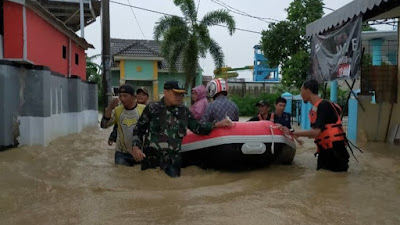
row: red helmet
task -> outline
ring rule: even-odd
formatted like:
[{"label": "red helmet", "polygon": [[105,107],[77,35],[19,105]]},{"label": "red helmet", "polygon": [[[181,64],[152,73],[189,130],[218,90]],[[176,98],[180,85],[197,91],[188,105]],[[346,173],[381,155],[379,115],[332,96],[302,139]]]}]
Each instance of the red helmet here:
[{"label": "red helmet", "polygon": [[217,94],[221,92],[226,92],[228,91],[228,87],[227,83],[224,79],[220,78],[216,79],[211,80],[207,85],[206,90],[206,91],[210,97],[214,97]]}]

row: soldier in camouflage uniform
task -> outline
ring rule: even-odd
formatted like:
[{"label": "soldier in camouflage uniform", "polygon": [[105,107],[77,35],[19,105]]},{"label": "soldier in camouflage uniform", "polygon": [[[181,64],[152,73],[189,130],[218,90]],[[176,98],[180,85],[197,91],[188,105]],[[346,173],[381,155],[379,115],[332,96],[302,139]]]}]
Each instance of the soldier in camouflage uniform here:
[{"label": "soldier in camouflage uniform", "polygon": [[219,127],[232,126],[232,122],[226,119],[217,123],[206,122],[202,123],[198,122],[188,108],[182,105],[182,100],[185,93],[184,88],[180,87],[178,81],[167,81],[164,86],[164,97],[160,101],[151,103],[146,107],[133,132],[132,155],[136,161],[141,161],[142,170],[159,167],[167,174],[172,177],[176,177],[180,176],[182,160],[181,156],[179,152],[181,148],[182,139],[186,134],[186,129],[188,128],[195,133],[204,135],[209,134],[214,127]]}]

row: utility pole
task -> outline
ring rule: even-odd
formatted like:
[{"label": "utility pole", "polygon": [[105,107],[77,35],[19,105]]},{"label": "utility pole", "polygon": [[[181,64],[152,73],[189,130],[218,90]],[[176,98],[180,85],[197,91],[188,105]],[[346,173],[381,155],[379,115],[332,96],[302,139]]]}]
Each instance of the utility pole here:
[{"label": "utility pole", "polygon": [[80,26],[81,34],[81,38],[84,38],[84,7],[83,0],[80,0]]},{"label": "utility pole", "polygon": [[110,21],[109,4],[109,0],[103,0],[101,1],[102,13],[102,64],[103,70],[102,79],[103,97],[102,95],[104,106],[104,110],[105,110],[111,100],[112,96],[111,91],[111,87],[110,70],[111,66],[110,43]]}]

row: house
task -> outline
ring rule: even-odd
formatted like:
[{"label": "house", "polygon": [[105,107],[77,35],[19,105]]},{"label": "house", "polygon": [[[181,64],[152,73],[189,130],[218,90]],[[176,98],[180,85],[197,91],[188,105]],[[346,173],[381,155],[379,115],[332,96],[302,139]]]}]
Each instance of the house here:
[{"label": "house", "polygon": [[[169,72],[170,68],[168,64],[161,54],[160,42],[152,40],[113,39],[111,39],[111,53],[113,57],[113,61],[111,70],[112,84],[115,94],[119,86],[124,83],[131,83],[135,88],[143,86],[149,90],[149,93],[152,100],[159,100],[163,95],[163,87],[165,82],[169,80],[176,80],[180,81],[182,85],[185,83],[185,76],[183,68],[182,61],[178,60],[176,67],[176,72]],[[202,72],[200,68],[194,82],[199,86],[202,82]],[[191,93],[189,89],[187,93]],[[187,98],[184,102],[188,102]]]},{"label": "house", "polygon": [[[362,47],[369,53],[371,65],[363,65],[360,76],[361,80],[361,89],[356,99],[350,99],[349,106],[349,114],[348,127],[353,129],[348,131],[350,139],[354,141],[361,139],[372,141],[387,141],[392,142],[388,131],[398,128],[400,123],[400,106],[398,102],[400,98],[400,76],[399,57],[400,48],[398,42],[400,31],[397,26],[395,33],[391,32],[372,32],[364,33]],[[348,4],[321,18],[307,25],[306,29],[306,33],[308,37],[329,32],[334,28],[340,27],[348,21],[359,16],[362,18],[362,22],[373,21],[385,21],[394,19],[400,17],[400,1],[396,0],[353,0]],[[371,101],[371,93],[375,93],[376,101]]]},{"label": "house", "polygon": [[[19,144],[25,145],[37,144],[46,145],[54,138],[68,134],[80,132],[84,127],[97,126],[97,88],[95,84],[86,82],[86,67],[85,50],[94,47],[84,39],[74,34],[80,26],[76,26],[76,11],[79,7],[79,2],[75,1],[9,0],[2,0],[0,6],[0,104],[5,107],[0,113],[0,148],[17,146]],[[91,23],[100,13],[99,9],[100,1],[85,1],[85,24]]]},{"label": "house", "polygon": [[80,37],[75,34],[74,30],[71,29],[38,2],[29,0],[23,1],[10,0],[8,1],[2,1],[2,16],[1,20],[3,25],[2,34],[2,58],[10,60],[28,63],[36,65],[42,65],[48,67],[52,71],[67,77],[74,75],[78,76],[82,80],[86,80],[85,50],[89,48],[93,48],[92,44],[87,43],[85,39]]}]

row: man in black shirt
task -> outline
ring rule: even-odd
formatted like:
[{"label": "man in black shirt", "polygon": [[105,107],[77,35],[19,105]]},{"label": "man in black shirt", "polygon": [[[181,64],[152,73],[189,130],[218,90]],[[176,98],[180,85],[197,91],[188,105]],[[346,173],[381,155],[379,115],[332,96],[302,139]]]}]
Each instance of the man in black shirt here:
[{"label": "man in black shirt", "polygon": [[269,109],[270,105],[269,105],[268,101],[264,100],[260,100],[262,101],[257,102],[255,106],[258,108],[258,115],[255,116],[249,119],[248,121],[255,121],[266,120],[270,120],[271,114],[269,113]]},{"label": "man in black shirt", "polygon": [[339,106],[326,100],[322,100],[318,95],[318,82],[315,80],[306,80],[301,88],[301,95],[305,103],[309,102],[314,106],[310,112],[311,129],[299,131],[290,132],[288,128],[282,127],[283,131],[296,137],[303,136],[316,139],[315,140],[318,150],[317,149],[318,157],[317,170],[322,169],[326,169],[337,172],[348,170],[349,155],[347,151],[345,134],[342,128],[340,116],[341,110]]}]

